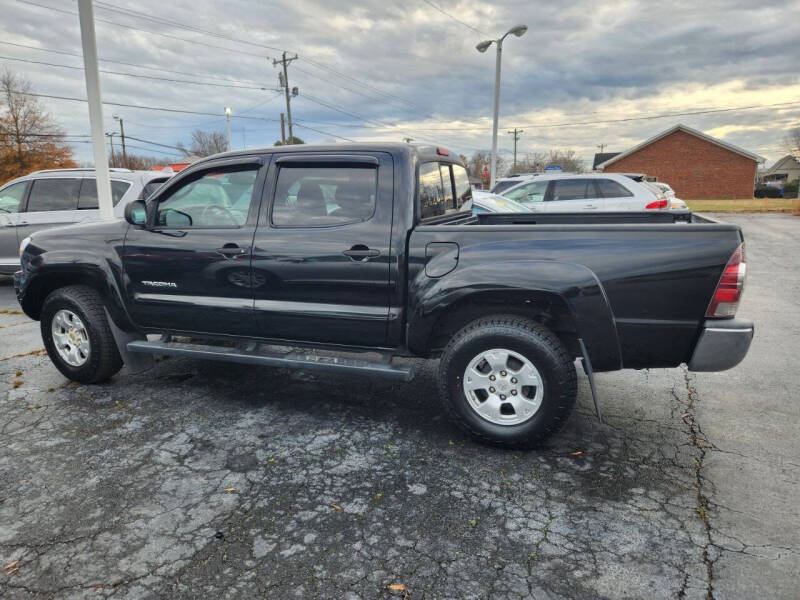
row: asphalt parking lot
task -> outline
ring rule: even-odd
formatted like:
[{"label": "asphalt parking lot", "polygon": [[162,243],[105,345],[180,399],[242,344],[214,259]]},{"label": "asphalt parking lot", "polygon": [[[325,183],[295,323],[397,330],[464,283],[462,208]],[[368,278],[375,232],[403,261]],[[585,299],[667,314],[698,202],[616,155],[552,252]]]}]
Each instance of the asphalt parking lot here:
[{"label": "asphalt parking lot", "polygon": [[598,379],[605,425],[595,420],[586,378],[580,373],[579,405],[564,431],[540,451],[502,451],[474,444],[448,423],[439,410],[431,364],[407,386],[353,377],[310,376],[304,373],[184,360],[166,360],[138,376],[123,372],[106,385],[69,385],[43,354],[37,325],[18,313],[10,285],[0,287],[0,598],[76,597],[459,598],[797,598],[800,587],[800,413],[797,351],[800,346],[800,218],[783,215],[722,216],[742,226],[747,240],[748,282],[739,316],[756,320],[756,336],[749,356],[735,371],[698,375],[682,369],[601,374]]}]

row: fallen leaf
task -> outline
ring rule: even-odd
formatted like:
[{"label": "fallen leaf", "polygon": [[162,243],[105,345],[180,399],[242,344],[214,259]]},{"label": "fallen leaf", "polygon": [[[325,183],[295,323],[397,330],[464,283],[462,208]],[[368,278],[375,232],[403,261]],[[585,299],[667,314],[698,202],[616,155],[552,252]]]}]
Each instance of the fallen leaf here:
[{"label": "fallen leaf", "polygon": [[583,451],[579,450],[578,450],[568,453],[572,456],[579,456],[583,454]]},{"label": "fallen leaf", "polygon": [[341,506],[335,504],[333,504],[329,506],[337,511],[341,511],[343,510]]},{"label": "fallen leaf", "polygon": [[225,492],[231,493],[236,491],[234,487],[227,487],[229,488],[225,488]]},{"label": "fallen leaf", "polygon": [[406,591],[406,589],[405,585],[401,584],[389,584],[386,588],[392,591]]},{"label": "fallen leaf", "polygon": [[475,527],[477,524],[477,520],[475,519],[471,519],[470,521],[470,525],[473,527]]},{"label": "fallen leaf", "polygon": [[13,569],[19,562],[19,560],[16,560],[12,562],[5,565],[4,565],[3,569],[6,570]]},{"label": "fallen leaf", "polygon": [[14,569],[7,571],[6,574],[7,575],[9,576],[14,574],[18,572],[19,570],[18,568],[14,568]]}]

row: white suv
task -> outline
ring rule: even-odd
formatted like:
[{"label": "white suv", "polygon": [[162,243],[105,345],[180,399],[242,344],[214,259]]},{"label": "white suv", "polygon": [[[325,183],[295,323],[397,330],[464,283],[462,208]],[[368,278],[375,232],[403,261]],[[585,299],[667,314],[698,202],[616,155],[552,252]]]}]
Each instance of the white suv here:
[{"label": "white suv", "polygon": [[607,173],[601,174],[588,174],[544,174],[534,179],[526,180],[501,192],[503,196],[525,205],[532,212],[635,211],[669,208],[669,202],[663,194],[659,195],[656,189],[641,184],[624,175]]},{"label": "white suv", "polygon": [[[0,274],[11,274],[20,268],[18,249],[21,241],[35,231],[77,223],[99,220],[99,213],[94,169],[55,169],[34,172],[11,181],[0,187]],[[115,217],[123,217],[125,205],[131,201],[146,198],[171,176],[172,172],[146,171],[112,168],[110,174]]]}]

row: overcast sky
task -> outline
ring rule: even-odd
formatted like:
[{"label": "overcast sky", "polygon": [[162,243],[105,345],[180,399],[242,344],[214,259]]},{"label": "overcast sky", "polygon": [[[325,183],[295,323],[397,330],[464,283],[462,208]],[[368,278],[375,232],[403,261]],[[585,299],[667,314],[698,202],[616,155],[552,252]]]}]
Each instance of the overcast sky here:
[{"label": "overcast sky", "polygon": [[[578,2],[438,0],[280,0],[211,2],[200,0],[94,1],[101,70],[182,81],[167,81],[102,72],[103,101],[208,113],[220,116],[174,113],[136,108],[104,106],[106,132],[117,130],[112,114],[124,117],[126,135],[171,146],[187,141],[193,129],[224,130],[224,106],[233,107],[232,138],[234,148],[270,145],[280,137],[278,119],[286,104],[277,92],[278,70],[271,64],[283,48],[300,57],[289,66],[290,84],[300,89],[292,104],[296,135],[309,142],[331,141],[334,135],[355,140],[400,140],[435,141],[465,154],[490,147],[495,50],[480,55],[474,47],[480,40],[498,37],[518,22],[530,27],[522,39],[511,36],[504,42],[499,139],[503,155],[510,158],[510,128],[521,127],[520,153],[572,147],[588,162],[600,143],[609,151],[623,150],[679,122],[767,157],[770,163],[786,153],[781,140],[788,129],[800,125],[800,2],[765,1],[689,2],[582,1]],[[72,0],[2,0],[0,63],[29,79],[39,93],[85,99],[83,70],[9,60],[13,58],[82,68],[77,3]],[[89,134],[87,104],[46,98],[44,102],[68,134]],[[641,117],[781,103],[785,106],[647,119]],[[177,151],[130,139],[136,153],[167,156]],[[76,156],[83,161],[92,158],[88,143],[75,143]]]}]

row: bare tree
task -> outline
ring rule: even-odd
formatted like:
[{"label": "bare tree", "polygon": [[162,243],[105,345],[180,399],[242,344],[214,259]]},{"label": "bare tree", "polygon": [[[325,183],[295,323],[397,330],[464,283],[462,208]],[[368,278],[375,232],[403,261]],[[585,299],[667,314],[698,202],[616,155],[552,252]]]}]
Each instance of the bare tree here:
[{"label": "bare tree", "polygon": [[228,147],[226,135],[222,132],[216,131],[212,131],[208,132],[200,130],[194,130],[191,135],[191,143],[187,149],[180,141],[175,145],[187,156],[191,156],[204,157],[227,151]]},{"label": "bare tree", "polygon": [[577,153],[573,150],[563,150],[553,149],[555,150],[550,150],[547,156],[547,162],[546,166],[557,165],[561,166],[564,172],[574,172],[578,173],[584,171],[584,163],[582,159],[578,158]]},{"label": "bare tree", "polygon": [[109,159],[109,166],[114,167],[123,167],[135,170],[148,170],[155,166],[164,166],[170,163],[170,160],[153,156],[136,155],[127,153],[127,161],[124,165],[121,153],[115,152]]},{"label": "bare tree", "polygon": [[[481,178],[484,166],[490,171],[491,169],[491,152],[487,150],[481,150],[473,153],[471,157],[467,160],[467,168],[470,175],[476,178]],[[507,171],[507,162],[501,156],[497,156],[497,173],[499,177]]]},{"label": "bare tree", "polygon": [[796,156],[800,156],[800,127],[796,127],[788,131],[784,139],[784,144],[788,152]]},{"label": "bare tree", "polygon": [[518,159],[516,165],[509,170],[509,175],[521,173],[538,173],[543,172],[545,167],[548,163],[548,156],[546,153],[536,152],[528,153]]},{"label": "bare tree", "polygon": [[64,133],[55,120],[45,109],[39,98],[29,95],[34,91],[30,82],[6,69],[0,73],[0,182],[25,174],[33,170],[45,168],[74,167],[75,163],[72,157],[72,149],[64,141]]}]

